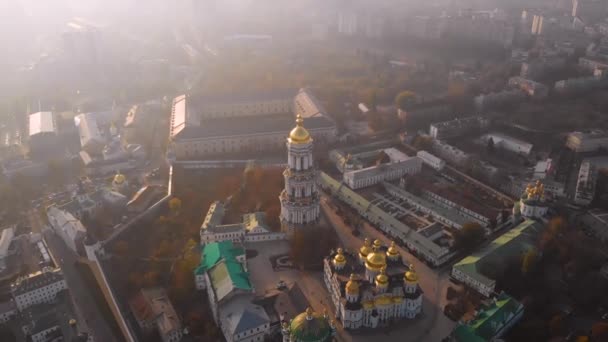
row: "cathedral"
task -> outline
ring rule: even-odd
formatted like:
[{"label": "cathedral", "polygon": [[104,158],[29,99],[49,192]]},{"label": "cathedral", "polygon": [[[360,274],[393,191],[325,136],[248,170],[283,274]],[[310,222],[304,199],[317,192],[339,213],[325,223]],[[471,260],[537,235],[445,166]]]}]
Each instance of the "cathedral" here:
[{"label": "cathedral", "polygon": [[287,167],[283,173],[285,182],[285,187],[279,197],[281,204],[281,220],[285,230],[290,231],[317,221],[320,214],[319,196],[316,185],[316,174],[313,159],[313,139],[309,133],[303,125],[303,118],[298,114],[296,118],[296,126],[290,133],[286,143],[287,147],[288,159]]},{"label": "cathedral", "polygon": [[394,242],[387,248],[377,239],[373,243],[366,238],[364,243],[358,252],[351,253],[339,248],[324,259],[324,282],[331,296],[336,312],[336,316],[346,329],[375,328],[385,326],[392,322],[407,319],[412,319],[420,314],[422,307],[422,296],[423,292],[418,283],[418,276],[413,266],[405,264]]}]

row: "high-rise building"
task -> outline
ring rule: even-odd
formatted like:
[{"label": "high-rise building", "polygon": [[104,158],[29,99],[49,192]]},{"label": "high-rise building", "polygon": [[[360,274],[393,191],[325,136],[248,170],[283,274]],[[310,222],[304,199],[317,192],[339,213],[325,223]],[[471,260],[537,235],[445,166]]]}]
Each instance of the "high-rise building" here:
[{"label": "high-rise building", "polygon": [[290,133],[286,143],[288,155],[288,165],[283,174],[285,179],[285,189],[280,193],[281,209],[281,219],[285,228],[291,230],[301,225],[309,224],[318,220],[320,212],[319,197],[316,185],[316,174],[313,161],[313,140],[310,134],[303,126],[303,121],[302,116],[298,114],[296,120],[296,126]]}]

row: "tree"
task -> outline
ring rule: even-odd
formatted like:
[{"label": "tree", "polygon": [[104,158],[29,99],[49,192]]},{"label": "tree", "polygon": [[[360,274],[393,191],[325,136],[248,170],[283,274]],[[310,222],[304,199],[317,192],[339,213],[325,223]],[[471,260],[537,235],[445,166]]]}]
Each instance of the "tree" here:
[{"label": "tree", "polygon": [[179,212],[182,206],[182,202],[179,198],[175,197],[173,197],[169,202],[169,207],[173,215],[177,215]]},{"label": "tree", "polygon": [[591,335],[594,340],[601,341],[608,339],[608,323],[604,322],[598,322],[594,324],[593,323],[591,330]]},{"label": "tree", "polygon": [[489,137],[491,138],[488,139],[487,146],[486,150],[488,154],[493,154],[495,151],[495,144],[493,138]]},{"label": "tree", "polygon": [[530,249],[529,251],[525,253],[523,258],[522,261],[522,266],[521,270],[523,274],[527,274],[533,266],[536,260],[537,254],[535,250],[534,249]]},{"label": "tree", "polygon": [[395,104],[398,108],[402,110],[406,110],[407,107],[415,101],[416,96],[414,92],[406,90],[407,91],[403,91],[398,94],[395,100]]},{"label": "tree", "polygon": [[113,249],[114,254],[115,254],[119,256],[126,256],[129,250],[129,243],[123,240],[119,240],[121,241],[117,241]]},{"label": "tree", "polygon": [[476,247],[478,244],[482,242],[485,236],[485,230],[479,223],[475,222],[470,222],[464,224],[461,230],[457,231],[455,235],[455,246],[460,249],[467,251],[469,251]]}]

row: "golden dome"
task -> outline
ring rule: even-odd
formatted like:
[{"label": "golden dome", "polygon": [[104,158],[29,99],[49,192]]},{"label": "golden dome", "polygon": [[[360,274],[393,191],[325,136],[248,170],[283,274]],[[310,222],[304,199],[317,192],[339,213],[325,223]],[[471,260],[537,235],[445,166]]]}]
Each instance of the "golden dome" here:
[{"label": "golden dome", "polygon": [[413,265],[410,265],[410,270],[406,272],[404,277],[405,279],[406,280],[410,282],[417,282],[418,280],[418,276]]},{"label": "golden dome", "polygon": [[362,304],[364,309],[371,309],[375,306],[374,305],[373,301],[364,301]]},{"label": "golden dome", "polygon": [[382,242],[378,239],[377,239],[373,242],[373,246],[377,248],[380,248],[382,246]]},{"label": "golden dome", "polygon": [[376,247],[373,247],[373,252],[369,254],[366,258],[366,267],[374,271],[380,271],[385,265],[386,267],[386,255],[378,250]]},{"label": "golden dome", "polygon": [[392,257],[397,257],[399,256],[399,252],[394,241],[392,241],[390,246],[387,251],[387,256]]},{"label": "golden dome", "polygon": [[396,296],[392,298],[393,303],[402,303],[404,299],[404,298],[400,296]]},{"label": "golden dome", "polygon": [[346,263],[346,259],[343,253],[343,249],[342,248],[338,248],[337,253],[335,256],[333,261],[334,265],[339,266],[344,266]]},{"label": "golden dome", "polygon": [[292,129],[289,135],[289,141],[292,143],[298,144],[311,143],[312,139],[309,133],[303,126],[303,118],[299,113],[296,117],[296,127]]},{"label": "golden dome", "polygon": [[346,284],[345,289],[347,294],[351,294],[354,295],[359,293],[359,285],[356,279],[354,274],[351,274],[349,280]]},{"label": "golden dome", "polygon": [[391,305],[393,304],[392,299],[390,296],[383,296],[376,298],[375,301],[374,300],[376,306]]},{"label": "golden dome", "polygon": [[120,172],[116,174],[113,180],[113,183],[117,184],[121,184],[125,182],[126,181],[126,177],[122,174]]},{"label": "golden dome", "polygon": [[389,278],[388,277],[386,274],[386,266],[385,266],[381,268],[380,275],[379,273],[376,277],[376,285],[379,286],[384,286],[388,285]]},{"label": "golden dome", "polygon": [[361,256],[365,258],[372,252],[371,244],[368,238],[365,238],[364,243],[364,244],[360,249],[359,251]]}]

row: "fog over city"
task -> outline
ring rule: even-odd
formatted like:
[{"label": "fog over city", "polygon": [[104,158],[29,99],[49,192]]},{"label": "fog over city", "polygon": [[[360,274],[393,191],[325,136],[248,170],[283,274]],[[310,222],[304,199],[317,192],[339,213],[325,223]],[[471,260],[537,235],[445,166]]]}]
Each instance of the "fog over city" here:
[{"label": "fog over city", "polygon": [[285,342],[357,342],[608,341],[608,3],[604,0],[0,0],[0,241],[0,341]]}]

